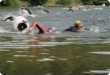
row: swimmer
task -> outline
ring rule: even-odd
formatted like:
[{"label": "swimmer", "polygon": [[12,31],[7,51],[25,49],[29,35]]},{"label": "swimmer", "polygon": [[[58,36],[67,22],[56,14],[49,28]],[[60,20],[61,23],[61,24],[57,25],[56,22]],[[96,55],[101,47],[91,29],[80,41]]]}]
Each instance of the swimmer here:
[{"label": "swimmer", "polygon": [[25,34],[30,34],[34,32],[32,32],[36,26],[39,31],[38,33],[40,34],[45,33],[56,33],[56,29],[53,27],[47,29],[45,28],[41,25],[35,21],[33,22],[31,26],[30,25],[28,21],[25,17],[21,16],[17,16],[13,22],[14,29],[18,32]]},{"label": "swimmer", "polygon": [[23,15],[25,12],[28,12],[28,14],[32,15],[32,13],[29,9],[25,7],[21,7],[21,11]]},{"label": "swimmer", "polygon": [[74,24],[74,26],[71,26],[71,27],[64,30],[64,31],[68,31],[75,32],[84,31],[84,26],[81,21],[77,20],[79,21],[75,21]]},{"label": "swimmer", "polygon": [[45,12],[49,14],[51,12],[48,10],[44,10]]},{"label": "swimmer", "polygon": [[12,16],[8,16],[4,18],[4,21],[13,21],[15,18],[15,16],[11,15]]},{"label": "swimmer", "polygon": [[70,6],[68,11],[70,12],[71,10],[73,13],[74,10],[72,6]]},{"label": "swimmer", "polygon": [[95,27],[96,28],[85,28],[82,22],[78,20],[79,21],[75,21],[74,24],[74,26],[72,26],[64,30],[65,31],[78,32],[85,31],[98,32],[99,32],[99,28]]}]

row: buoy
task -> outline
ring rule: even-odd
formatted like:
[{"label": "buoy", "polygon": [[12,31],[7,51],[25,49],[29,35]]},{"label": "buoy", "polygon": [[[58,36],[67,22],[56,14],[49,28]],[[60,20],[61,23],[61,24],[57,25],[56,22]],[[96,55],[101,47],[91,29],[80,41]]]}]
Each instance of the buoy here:
[{"label": "buoy", "polygon": [[17,16],[13,22],[13,25],[16,31],[22,31],[28,28],[29,28],[29,24],[26,18],[22,16]]}]

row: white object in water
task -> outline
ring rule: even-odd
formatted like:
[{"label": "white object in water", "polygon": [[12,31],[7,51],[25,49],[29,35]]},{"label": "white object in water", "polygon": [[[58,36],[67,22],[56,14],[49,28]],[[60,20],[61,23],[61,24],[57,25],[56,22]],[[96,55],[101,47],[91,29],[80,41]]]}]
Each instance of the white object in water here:
[{"label": "white object in water", "polygon": [[110,75],[110,73],[108,74],[109,75]]},{"label": "white object in water", "polygon": [[44,8],[45,7],[39,5],[36,7],[40,8]]},{"label": "white object in water", "polygon": [[1,3],[2,0],[0,0]]},{"label": "white object in water", "polygon": [[36,60],[38,61],[54,61],[54,59],[48,58],[43,58],[41,59]]},{"label": "white object in water", "polygon": [[93,26],[95,27],[92,27],[91,26],[90,31],[95,32],[99,32],[99,27],[97,26]]},{"label": "white object in water", "polygon": [[105,4],[102,4],[102,6],[105,6]]},{"label": "white object in water", "polygon": [[26,18],[22,16],[17,16],[13,22],[13,25],[16,31],[22,31],[28,28],[29,28],[29,24]]},{"label": "white object in water", "polygon": [[110,0],[108,0],[109,1],[110,3]]},{"label": "white object in water", "polygon": [[37,15],[28,15],[31,16],[33,18],[37,17]]},{"label": "white object in water", "polygon": [[2,74],[0,73],[0,75],[4,75]]}]

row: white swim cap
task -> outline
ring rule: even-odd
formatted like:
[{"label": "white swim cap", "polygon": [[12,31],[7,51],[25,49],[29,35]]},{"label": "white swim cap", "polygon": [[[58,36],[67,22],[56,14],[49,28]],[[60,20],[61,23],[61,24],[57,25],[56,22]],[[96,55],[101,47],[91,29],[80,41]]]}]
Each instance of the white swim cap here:
[{"label": "white swim cap", "polygon": [[56,30],[56,28],[54,27],[49,27],[48,29]]},{"label": "white swim cap", "polygon": [[55,27],[51,27],[52,30],[56,30],[56,28]]}]

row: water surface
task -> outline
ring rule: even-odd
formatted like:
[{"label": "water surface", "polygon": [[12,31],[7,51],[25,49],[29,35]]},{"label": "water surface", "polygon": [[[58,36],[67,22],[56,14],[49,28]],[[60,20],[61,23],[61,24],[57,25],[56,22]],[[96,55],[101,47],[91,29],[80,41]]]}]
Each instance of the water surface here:
[{"label": "water surface", "polygon": [[[7,22],[3,21],[3,17],[6,15],[11,14],[18,15],[19,13],[19,8],[15,9],[11,9],[5,10],[0,11],[0,72],[4,75],[93,75],[107,75],[110,71],[110,16],[110,8],[108,7],[104,7],[101,9],[95,9],[93,8],[87,11],[79,10],[72,12],[68,12],[67,7],[45,7],[45,9],[47,9],[51,12],[48,14],[42,11],[42,9],[34,8],[30,7],[31,10],[34,15],[38,16],[35,18],[30,17],[26,17],[31,25],[33,21],[37,21],[38,22],[46,28],[55,26],[54,27],[61,33],[55,34],[37,34],[37,27],[34,31],[34,35],[23,34],[15,32],[14,28],[11,22]],[[74,24],[72,23],[76,20],[81,20],[87,28],[94,27],[100,28],[98,32],[88,32],[90,31],[84,32],[78,32],[80,33],[74,32],[63,32],[63,30]]]}]

